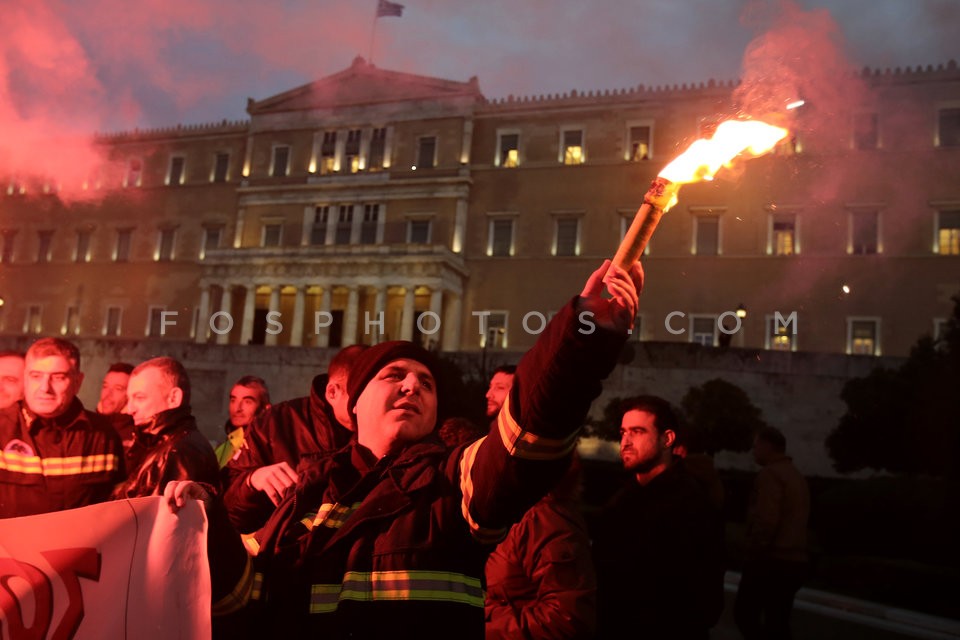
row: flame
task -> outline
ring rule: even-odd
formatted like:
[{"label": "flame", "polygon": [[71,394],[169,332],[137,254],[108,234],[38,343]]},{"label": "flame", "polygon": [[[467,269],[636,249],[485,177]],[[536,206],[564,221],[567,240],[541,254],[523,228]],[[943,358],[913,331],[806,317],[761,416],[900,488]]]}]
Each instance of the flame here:
[{"label": "flame", "polygon": [[767,153],[788,135],[788,130],[755,120],[728,120],[721,123],[712,137],[708,139],[699,139],[692,143],[688,149],[670,163],[660,172],[659,176],[677,184],[693,183],[702,180],[711,180],[720,168],[727,166],[736,158],[745,154],[754,157]]}]

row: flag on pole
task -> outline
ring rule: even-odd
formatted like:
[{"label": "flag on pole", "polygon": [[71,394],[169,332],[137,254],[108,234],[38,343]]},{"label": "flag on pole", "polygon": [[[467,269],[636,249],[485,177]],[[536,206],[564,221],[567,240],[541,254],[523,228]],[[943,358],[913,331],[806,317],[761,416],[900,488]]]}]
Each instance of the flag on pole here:
[{"label": "flag on pole", "polygon": [[398,3],[391,2],[388,0],[378,0],[378,4],[376,16],[377,18],[382,17],[402,17],[404,6]]}]

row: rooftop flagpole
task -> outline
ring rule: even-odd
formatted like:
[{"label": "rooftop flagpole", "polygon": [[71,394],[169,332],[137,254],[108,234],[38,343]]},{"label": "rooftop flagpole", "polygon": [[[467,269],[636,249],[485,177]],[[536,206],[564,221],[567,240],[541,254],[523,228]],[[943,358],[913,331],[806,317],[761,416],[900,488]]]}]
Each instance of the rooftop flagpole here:
[{"label": "rooftop flagpole", "polygon": [[378,19],[380,15],[380,11],[379,0],[378,0],[376,10],[375,8],[374,16],[371,27],[371,31],[367,61],[371,66],[373,63],[373,51],[375,30]]},{"label": "rooftop flagpole", "polygon": [[375,29],[378,17],[401,17],[404,7],[404,5],[386,0],[377,0],[377,5],[371,29],[370,44],[369,48],[368,63],[373,65],[373,53]]}]

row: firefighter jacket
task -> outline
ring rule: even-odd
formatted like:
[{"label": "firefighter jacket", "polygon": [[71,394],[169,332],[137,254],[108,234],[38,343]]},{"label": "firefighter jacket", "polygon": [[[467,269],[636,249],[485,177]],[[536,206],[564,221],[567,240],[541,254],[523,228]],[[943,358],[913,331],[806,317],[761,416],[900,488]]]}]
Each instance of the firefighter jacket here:
[{"label": "firefighter jacket", "polygon": [[313,378],[310,395],[275,404],[254,419],[245,430],[242,449],[227,464],[224,470],[224,502],[233,524],[242,533],[253,532],[264,525],[275,507],[263,492],[256,490],[247,483],[250,475],[261,467],[287,461],[291,468],[296,469],[302,457],[309,454],[329,453],[340,449],[353,439],[354,433],[340,425],[333,416],[332,409],[324,397],[327,377],[324,373]]},{"label": "firefighter jacket", "polygon": [[596,574],[591,557],[590,540],[586,524],[575,501],[560,498],[553,491],[527,511],[519,523],[515,524],[486,562],[486,640],[538,639],[551,640],[591,638],[596,630]]},{"label": "firefighter jacket", "polygon": [[113,487],[125,477],[122,443],[115,430],[101,415],[85,410],[79,399],[74,398],[64,413],[54,418],[42,418],[32,413],[23,401],[6,411],[6,418],[0,418],[0,517],[18,517],[81,507],[107,500]]},{"label": "firefighter jacket", "polygon": [[[247,606],[262,607],[264,627],[279,637],[322,632],[324,638],[484,638],[484,564],[491,549],[532,504],[542,497],[565,472],[588,409],[615,363],[626,337],[580,323],[573,302],[559,312],[518,366],[513,388],[493,429],[478,441],[449,450],[431,435],[377,461],[367,449],[355,443],[333,454],[302,461],[298,485],[289,489],[268,524],[248,542],[261,583],[240,584],[214,608],[225,612],[227,603],[238,606],[254,595],[260,598]],[[211,531],[225,525],[211,521]]]},{"label": "firefighter jacket", "polygon": [[174,480],[191,480],[204,483],[215,488],[219,487],[219,469],[212,447],[207,439],[199,432],[189,407],[178,407],[158,413],[148,424],[138,426],[133,443],[128,452],[126,460],[129,474],[125,481],[115,489],[112,498],[117,499],[161,495],[167,483]]}]

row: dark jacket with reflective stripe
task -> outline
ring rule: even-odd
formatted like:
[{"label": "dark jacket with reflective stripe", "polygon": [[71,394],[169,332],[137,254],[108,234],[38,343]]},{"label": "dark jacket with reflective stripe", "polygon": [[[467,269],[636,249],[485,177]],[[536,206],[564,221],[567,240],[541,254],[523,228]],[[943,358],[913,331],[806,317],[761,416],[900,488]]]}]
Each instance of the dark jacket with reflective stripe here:
[{"label": "dark jacket with reflective stripe", "polygon": [[179,407],[158,413],[149,424],[139,426],[127,455],[128,478],[114,490],[113,498],[117,499],[161,495],[167,483],[174,480],[191,480],[208,484],[219,490],[219,468],[212,447],[207,439],[199,432],[189,407]]},{"label": "dark jacket with reflective stripe", "polygon": [[519,364],[511,395],[496,426],[482,440],[448,451],[433,436],[408,446],[401,452],[375,461],[367,449],[354,444],[332,455],[304,461],[298,486],[288,491],[273,517],[257,537],[260,549],[254,563],[264,575],[262,598],[255,606],[264,607],[263,629],[284,638],[310,631],[328,638],[351,637],[482,638],[484,634],[483,579],[486,556],[508,527],[551,488],[567,468],[576,437],[592,401],[601,389],[601,381],[614,366],[624,338],[598,330],[588,334],[579,333],[573,305],[565,306]]},{"label": "dark jacket with reflective stripe", "polygon": [[0,517],[17,517],[80,507],[107,500],[113,487],[124,478],[124,454],[120,438],[104,417],[84,409],[79,399],[74,399],[63,415],[49,419],[33,415],[22,402],[8,410],[0,420]]},{"label": "dark jacket with reflective stripe", "polygon": [[247,478],[259,468],[285,461],[295,470],[304,455],[329,453],[340,449],[353,439],[353,432],[339,425],[333,416],[331,407],[324,398],[327,377],[324,373],[313,378],[309,396],[293,399],[273,405],[251,422],[245,430],[243,448],[224,468],[224,502],[232,523],[241,532],[252,532],[263,526],[274,510],[274,506],[264,493],[247,486]]}]

